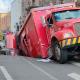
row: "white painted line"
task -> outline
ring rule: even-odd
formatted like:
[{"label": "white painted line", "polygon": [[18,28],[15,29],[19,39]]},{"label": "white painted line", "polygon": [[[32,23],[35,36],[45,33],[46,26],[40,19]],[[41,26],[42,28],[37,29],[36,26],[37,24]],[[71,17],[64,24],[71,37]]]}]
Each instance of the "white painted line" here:
[{"label": "white painted line", "polygon": [[69,74],[67,75],[75,80],[80,80],[80,75],[76,73],[71,73]]},{"label": "white painted line", "polygon": [[76,66],[80,67],[80,63],[76,62],[72,62],[70,63]]},{"label": "white painted line", "polygon": [[11,76],[10,76],[8,72],[4,66],[0,66],[0,68],[2,72],[7,80],[13,80]]},{"label": "white painted line", "polygon": [[45,71],[45,70],[34,64],[28,60],[26,61],[33,67],[44,74],[45,75],[52,80],[59,80],[57,78]]},{"label": "white painted line", "polygon": [[39,59],[36,61],[41,62],[48,63],[52,61],[49,59]]}]

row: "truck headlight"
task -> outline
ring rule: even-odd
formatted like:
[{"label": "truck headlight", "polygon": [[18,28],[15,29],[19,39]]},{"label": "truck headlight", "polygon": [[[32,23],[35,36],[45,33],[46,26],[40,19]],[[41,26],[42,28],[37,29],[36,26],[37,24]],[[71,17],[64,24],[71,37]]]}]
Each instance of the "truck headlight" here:
[{"label": "truck headlight", "polygon": [[64,38],[68,38],[73,36],[72,33],[65,33],[64,36]]}]

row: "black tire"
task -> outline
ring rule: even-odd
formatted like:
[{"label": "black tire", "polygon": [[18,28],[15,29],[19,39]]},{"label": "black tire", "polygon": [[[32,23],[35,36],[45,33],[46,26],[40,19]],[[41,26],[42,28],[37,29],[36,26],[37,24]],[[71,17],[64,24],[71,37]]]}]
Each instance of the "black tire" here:
[{"label": "black tire", "polygon": [[53,43],[52,44],[53,55],[55,59],[55,60],[61,64],[63,64],[67,62],[68,58],[68,52],[65,50],[61,49],[57,41],[56,41]]},{"label": "black tire", "polygon": [[22,50],[18,50],[18,55],[21,56],[26,56],[24,52]]}]

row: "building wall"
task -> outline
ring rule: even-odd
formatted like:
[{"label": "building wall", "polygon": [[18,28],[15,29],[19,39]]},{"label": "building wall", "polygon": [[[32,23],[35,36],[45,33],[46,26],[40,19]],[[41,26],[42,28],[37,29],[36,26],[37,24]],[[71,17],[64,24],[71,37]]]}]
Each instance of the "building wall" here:
[{"label": "building wall", "polygon": [[0,29],[1,27],[1,13],[0,15]]},{"label": "building wall", "polygon": [[31,0],[27,1],[29,0],[22,0],[22,20],[24,21],[25,18],[27,13],[26,8],[32,3],[28,3],[32,1]]},{"label": "building wall", "polygon": [[0,13],[0,29],[1,31],[5,31],[9,29],[11,25],[11,16],[10,12],[8,13]]},{"label": "building wall", "polygon": [[22,0],[14,0],[11,5],[11,31],[14,32],[16,31],[16,23],[19,23],[20,19],[20,18],[22,15]]},{"label": "building wall", "polygon": [[79,0],[64,0],[64,3],[68,2],[66,3],[78,1]]},{"label": "building wall", "polygon": [[60,0],[22,0],[22,7],[23,17],[25,17],[28,12],[26,9],[29,9],[27,8],[33,5],[38,6],[45,6],[49,4],[49,2],[53,2],[54,5],[57,1],[58,4]]}]

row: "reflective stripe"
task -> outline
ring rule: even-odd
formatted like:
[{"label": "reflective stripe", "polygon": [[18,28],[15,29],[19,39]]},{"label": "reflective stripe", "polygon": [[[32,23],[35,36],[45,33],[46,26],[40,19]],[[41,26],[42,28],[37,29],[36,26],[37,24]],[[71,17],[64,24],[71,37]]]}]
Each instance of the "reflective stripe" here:
[{"label": "reflective stripe", "polygon": [[76,39],[78,38],[73,38],[73,40],[72,44],[75,44],[76,43]]},{"label": "reflective stripe", "polygon": [[78,39],[78,43],[80,43],[80,36]]},{"label": "reflective stripe", "polygon": [[71,43],[71,39],[69,39],[68,38],[67,43],[66,45],[70,45]]},{"label": "reflective stripe", "polygon": [[73,44],[80,43],[80,37],[77,38],[67,39],[59,42],[60,46],[62,47],[67,46]]},{"label": "reflective stripe", "polygon": [[66,40],[63,40],[62,43],[62,47],[64,47],[66,42]]}]

